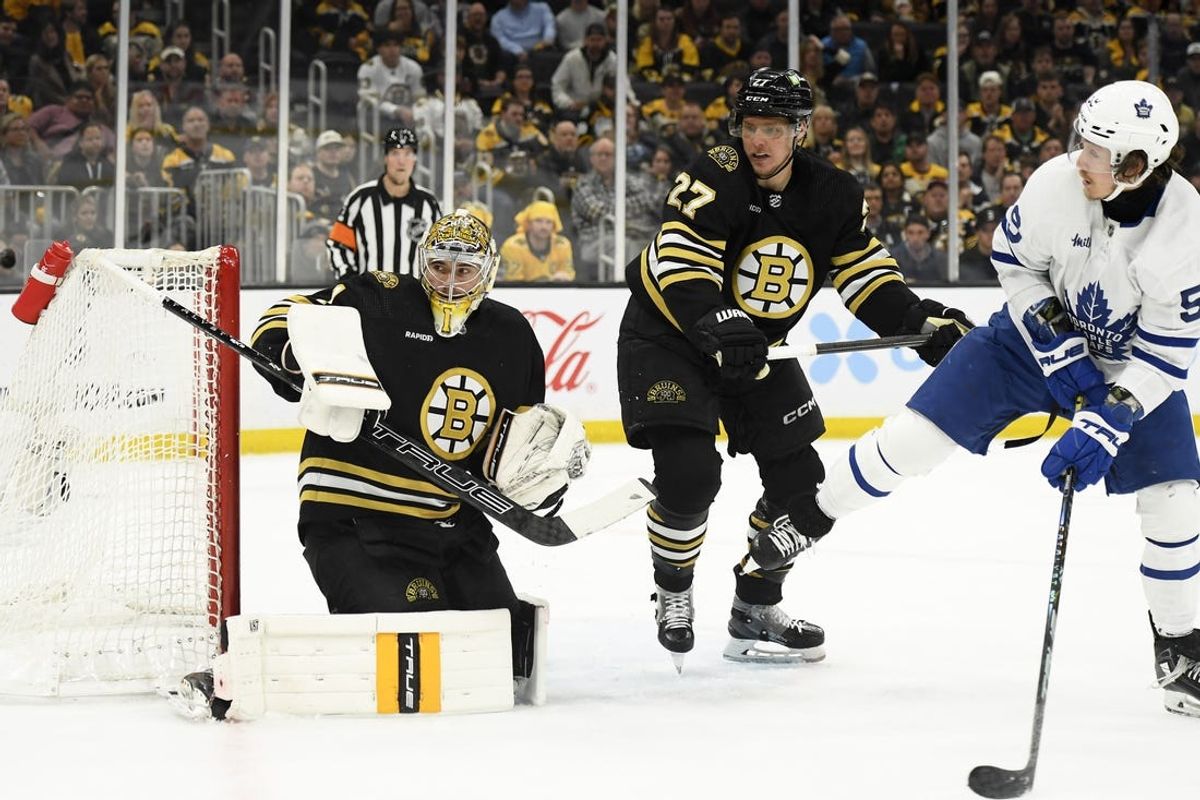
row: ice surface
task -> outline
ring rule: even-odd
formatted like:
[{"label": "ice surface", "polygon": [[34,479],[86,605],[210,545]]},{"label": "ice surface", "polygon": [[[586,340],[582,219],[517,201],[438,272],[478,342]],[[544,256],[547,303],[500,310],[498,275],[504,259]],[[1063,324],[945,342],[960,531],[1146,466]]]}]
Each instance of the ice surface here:
[{"label": "ice surface", "polygon": [[[365,718],[270,718],[246,724],[192,723],[175,716],[163,700],[152,697],[45,702],[0,700],[4,798],[516,798],[674,800],[773,798],[925,800],[974,797],[965,785],[970,768],[983,762],[1018,769],[1026,760],[1059,499],[1036,472],[1046,444],[982,458],[960,454],[925,480],[912,482],[879,505],[845,521],[795,568],[784,592],[789,611],[826,627],[828,659],[816,665],[768,666],[727,663],[720,657],[733,582],[730,569],[744,548],[745,518],[758,496],[756,473],[749,459],[728,460],[697,577],[697,646],[679,677],[653,635],[648,547],[639,517],[565,548],[539,548],[503,531],[502,553],[516,587],[551,601],[548,705],[492,715]],[[1138,571],[1141,543],[1131,498],[1107,498],[1094,487],[1076,498],[1039,771],[1032,797],[1089,800],[1200,797],[1200,720],[1166,714],[1153,681],[1151,643]],[[325,608],[309,577],[295,535],[294,455],[246,458],[243,463],[243,610],[321,613]],[[600,446],[588,474],[568,499],[581,503],[635,474],[649,475],[649,456],[616,446]],[[819,448],[828,459],[849,445],[835,440]]]}]

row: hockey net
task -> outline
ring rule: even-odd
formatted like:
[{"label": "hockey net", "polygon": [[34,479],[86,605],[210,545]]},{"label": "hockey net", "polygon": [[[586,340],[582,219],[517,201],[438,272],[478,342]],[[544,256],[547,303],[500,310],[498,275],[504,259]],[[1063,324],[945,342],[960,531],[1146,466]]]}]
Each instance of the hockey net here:
[{"label": "hockey net", "polygon": [[239,273],[236,249],[216,246],[202,252],[86,250],[79,254],[31,334],[0,404],[0,693],[31,695],[107,694],[159,690],[188,672],[204,668],[217,650],[219,620],[237,612],[238,385],[236,356],[168,314],[110,272],[114,264],[236,335],[238,322]]}]

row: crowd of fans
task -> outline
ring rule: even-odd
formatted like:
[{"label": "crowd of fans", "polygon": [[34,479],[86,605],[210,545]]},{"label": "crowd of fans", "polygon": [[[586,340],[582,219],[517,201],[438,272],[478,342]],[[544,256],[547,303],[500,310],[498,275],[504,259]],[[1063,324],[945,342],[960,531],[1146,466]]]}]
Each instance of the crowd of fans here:
[{"label": "crowd of fans", "polygon": [[[626,252],[632,256],[653,235],[675,176],[695,155],[729,138],[724,125],[732,97],[752,68],[787,65],[787,9],[783,0],[632,0],[630,7],[628,108],[616,110],[616,5],[595,0],[518,0],[460,3],[457,42],[445,42],[440,3],[412,0],[300,0],[293,20],[294,59],[299,68],[315,57],[328,65],[331,83],[356,89],[329,92],[330,130],[288,130],[291,166],[284,185],[303,200],[303,238],[314,256],[346,193],[378,171],[382,154],[372,155],[364,175],[358,170],[355,104],[366,98],[378,106],[382,126],[410,124],[424,141],[454,148],[456,203],[468,205],[491,225],[502,251],[502,279],[588,281],[612,278],[616,158],[626,159]],[[948,248],[958,248],[961,281],[986,284],[996,279],[989,258],[992,232],[1037,165],[1065,151],[1076,107],[1097,86],[1128,78],[1153,79],[1167,91],[1182,124],[1180,169],[1200,187],[1200,46],[1189,4],[1176,0],[978,0],[961,3],[957,37],[960,108],[947,110],[944,5],[928,0],[801,0],[799,67],[817,96],[805,147],[852,173],[864,187],[868,226],[893,252],[910,281],[946,281]],[[116,52],[116,26],[85,0],[5,0],[0,28],[0,185],[69,185],[80,192],[59,233],[79,245],[113,245],[103,189],[114,183],[114,147],[127,144],[130,190],[175,187],[189,199],[182,221],[155,239],[161,246],[195,247],[194,185],[204,171],[236,167],[248,170],[247,186],[274,187],[278,95],[257,96],[239,51],[211,60],[187,20],[164,28],[150,7],[136,6],[131,24],[129,125],[118,142],[112,60]],[[443,143],[444,70],[452,53],[457,73],[454,141]],[[12,211],[0,211],[0,248],[21,246],[24,229]],[[628,148],[620,155],[614,146],[614,125],[625,124]],[[959,124],[958,154],[949,152],[948,122]],[[960,241],[948,243],[950,214],[958,214]],[[948,186],[950,157],[958,164],[958,186]]]}]

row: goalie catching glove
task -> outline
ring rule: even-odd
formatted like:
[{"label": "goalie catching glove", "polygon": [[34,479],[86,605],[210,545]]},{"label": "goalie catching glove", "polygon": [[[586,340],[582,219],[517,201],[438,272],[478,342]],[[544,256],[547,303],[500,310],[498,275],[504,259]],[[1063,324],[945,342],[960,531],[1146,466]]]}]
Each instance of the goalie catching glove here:
[{"label": "goalie catching glove", "polygon": [[520,412],[502,409],[489,441],[484,460],[484,475],[507,497],[529,510],[546,510],[551,515],[558,510],[571,479],[583,476],[591,451],[582,424],[576,417],[551,405],[539,404]]},{"label": "goalie catching glove", "polygon": [[349,307],[296,304],[288,312],[289,341],[283,355],[283,368],[303,374],[305,380],[300,402],[299,421],[308,431],[342,442],[351,442],[359,436],[365,410],[387,410],[391,403],[367,357],[358,310]]}]

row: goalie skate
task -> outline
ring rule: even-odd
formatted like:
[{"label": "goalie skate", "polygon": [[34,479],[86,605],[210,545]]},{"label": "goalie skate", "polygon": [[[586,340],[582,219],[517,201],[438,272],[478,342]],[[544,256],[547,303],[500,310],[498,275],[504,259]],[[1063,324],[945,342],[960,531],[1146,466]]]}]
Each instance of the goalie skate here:
[{"label": "goalie skate", "polygon": [[777,604],[765,605],[751,605],[735,597],[728,626],[731,639],[723,653],[727,660],[741,662],[774,663],[815,662],[824,659],[824,632],[820,627],[803,620],[790,618]]},{"label": "goalie skate", "polygon": [[1168,637],[1155,634],[1155,666],[1159,685],[1164,689],[1164,706],[1168,712],[1200,718],[1200,660],[1192,656],[1200,649],[1200,631],[1194,631],[1184,637]]},{"label": "goalie skate", "polygon": [[214,678],[211,670],[188,674],[184,677],[175,691],[169,692],[169,699],[173,708],[182,715],[188,718],[197,720],[212,719],[223,719],[230,704],[228,700],[214,699]]}]

